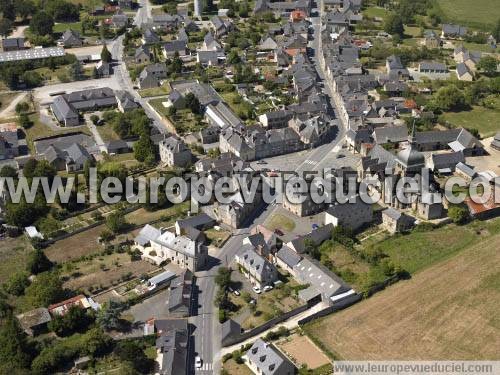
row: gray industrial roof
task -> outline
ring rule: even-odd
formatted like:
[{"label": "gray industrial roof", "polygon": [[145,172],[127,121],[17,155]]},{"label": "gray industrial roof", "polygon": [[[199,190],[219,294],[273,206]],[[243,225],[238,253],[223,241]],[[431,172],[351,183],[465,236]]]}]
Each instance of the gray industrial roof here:
[{"label": "gray industrial roof", "polygon": [[64,49],[60,47],[49,47],[47,48],[36,48],[23,50],[4,52],[0,53],[0,62],[19,61],[26,60],[39,59],[51,57],[57,57],[64,56],[66,53]]}]

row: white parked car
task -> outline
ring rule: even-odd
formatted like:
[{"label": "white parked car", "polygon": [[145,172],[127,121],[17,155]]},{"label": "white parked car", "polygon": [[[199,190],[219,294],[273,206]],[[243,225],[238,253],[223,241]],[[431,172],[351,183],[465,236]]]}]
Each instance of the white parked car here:
[{"label": "white parked car", "polygon": [[265,285],[267,286],[264,286],[263,290],[266,292],[267,292],[273,289],[273,286],[269,285]]},{"label": "white parked car", "polygon": [[240,296],[240,292],[238,290],[234,290],[233,292],[236,296]]},{"label": "white parked car", "polygon": [[254,285],[253,289],[256,294],[259,294],[263,291],[259,288],[261,287],[255,286]]},{"label": "white parked car", "polygon": [[200,357],[200,356],[197,355],[195,358],[195,367],[196,369],[200,369],[202,366],[202,361]]}]

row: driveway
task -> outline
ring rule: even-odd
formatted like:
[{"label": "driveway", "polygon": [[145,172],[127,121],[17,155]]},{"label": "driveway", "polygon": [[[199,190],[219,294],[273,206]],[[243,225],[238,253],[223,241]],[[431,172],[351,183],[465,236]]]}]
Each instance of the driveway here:
[{"label": "driveway", "polygon": [[160,319],[164,319],[169,318],[168,307],[168,301],[170,293],[169,289],[165,289],[165,290],[158,293],[151,297],[146,299],[141,303],[135,305],[125,312],[124,311],[124,315],[132,315],[134,318],[134,322],[145,322],[151,318]]},{"label": "driveway", "polygon": [[93,113],[86,113],[84,116],[84,120],[87,126],[91,132],[94,139],[101,152],[107,152],[107,150],[105,146],[105,143],[96,127],[92,121],[90,119],[91,116],[95,114],[101,117],[102,112],[95,112]]},{"label": "driveway", "polygon": [[26,96],[26,92],[22,92],[9,103],[8,106],[3,109],[0,113],[0,117],[3,118],[13,117],[16,116],[15,108],[17,104],[21,102],[25,97]]}]

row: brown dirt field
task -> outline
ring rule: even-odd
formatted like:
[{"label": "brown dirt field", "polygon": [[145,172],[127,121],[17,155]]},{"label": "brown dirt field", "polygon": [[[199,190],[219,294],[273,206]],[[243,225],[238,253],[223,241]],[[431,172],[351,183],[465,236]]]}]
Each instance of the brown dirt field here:
[{"label": "brown dirt field", "polygon": [[322,352],[316,346],[306,335],[301,336],[296,334],[291,336],[285,341],[278,343],[278,347],[292,359],[295,364],[299,367],[303,364],[306,364],[309,369],[314,369],[330,363],[329,358]]},{"label": "brown dirt field", "polygon": [[54,244],[48,247],[45,251],[45,253],[50,260],[60,263],[79,258],[79,257],[90,254],[102,251],[102,246],[96,241],[102,231],[105,229],[105,225],[101,225],[96,227],[62,240],[58,241]]},{"label": "brown dirt field", "polygon": [[[144,261],[138,261],[132,262],[129,255],[125,253],[123,254],[114,254],[100,258],[96,258],[91,261],[79,262],[76,267],[72,272],[80,276],[70,278],[63,286],[75,290],[79,289],[88,291],[88,288],[100,285],[105,288],[118,284],[122,282],[121,278],[128,273],[132,273],[133,277],[137,277],[145,273],[147,273],[157,268],[153,265]],[[105,268],[101,269],[102,264]]]},{"label": "brown dirt field", "polygon": [[500,317],[498,313],[500,302],[500,235],[495,235],[465,249],[457,255],[420,272],[410,280],[400,282],[384,291],[347,309],[306,326],[306,331],[315,337],[340,358],[352,360],[428,360],[461,359],[465,360],[500,359]]}]

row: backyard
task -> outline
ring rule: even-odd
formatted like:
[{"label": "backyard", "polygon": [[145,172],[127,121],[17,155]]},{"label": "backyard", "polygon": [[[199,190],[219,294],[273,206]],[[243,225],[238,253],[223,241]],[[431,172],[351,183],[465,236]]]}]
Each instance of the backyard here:
[{"label": "backyard", "polygon": [[34,140],[45,137],[62,134],[73,132],[80,132],[85,134],[90,135],[90,132],[86,126],[82,126],[67,128],[62,127],[56,130],[51,129],[49,126],[41,122],[38,113],[34,113],[29,116],[32,125],[25,130],[27,143],[31,151],[34,152],[33,143]]},{"label": "backyard", "polygon": [[454,112],[450,112],[446,113],[442,116],[443,120],[448,122],[456,127],[465,127],[478,129],[482,137],[488,137],[493,135],[500,130],[499,122],[500,114],[500,97],[496,97],[493,102],[494,102],[493,108],[489,108],[482,106],[473,106],[472,110],[468,111]]},{"label": "backyard", "polygon": [[275,214],[267,221],[265,226],[270,230],[273,231],[276,229],[279,229],[283,231],[290,232],[294,230],[295,226],[295,224],[293,220],[286,216],[282,214]]},{"label": "backyard", "polygon": [[[231,303],[236,307],[231,311],[230,316],[239,323],[246,330],[256,327],[281,314],[297,308],[303,304],[298,298],[296,294],[301,287],[292,277],[281,274],[280,279],[283,283],[276,286],[273,290],[257,295],[252,292],[244,291],[250,289],[250,285],[247,281],[241,274],[235,275],[236,270],[233,274],[234,279],[239,279],[243,282],[236,282],[235,285],[244,285],[243,289],[237,287],[233,288],[242,290],[241,296],[237,296],[232,293],[229,294]],[[256,300],[255,304],[249,303],[252,298]]]},{"label": "backyard", "polygon": [[128,279],[136,277],[154,270],[156,267],[149,263],[141,260],[137,261],[131,261],[129,253],[115,253],[108,255],[102,255],[89,259],[82,260],[78,262],[68,263],[64,264],[62,275],[65,280],[64,287],[74,290],[79,290],[87,293],[91,293],[95,290],[100,289],[106,289]]}]

